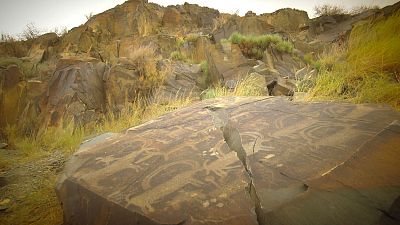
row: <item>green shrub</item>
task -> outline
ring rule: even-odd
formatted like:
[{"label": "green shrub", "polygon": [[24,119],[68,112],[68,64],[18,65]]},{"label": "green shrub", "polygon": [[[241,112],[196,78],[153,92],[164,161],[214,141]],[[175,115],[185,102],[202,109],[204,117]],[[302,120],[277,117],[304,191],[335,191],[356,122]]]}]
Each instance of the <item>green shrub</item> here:
[{"label": "green shrub", "polygon": [[294,48],[293,44],[290,42],[286,41],[282,41],[278,43],[277,42],[276,48],[279,52],[292,53]]},{"label": "green shrub", "polygon": [[36,76],[39,72],[42,67],[43,67],[44,69],[45,65],[39,64],[35,64],[31,62],[26,60],[22,60],[18,58],[12,57],[1,57],[0,60],[0,67],[2,67],[6,68],[11,65],[17,65],[21,72],[25,77],[26,78],[31,78]]},{"label": "green shrub", "polygon": [[200,87],[201,87],[205,89],[206,88],[212,83],[211,76],[209,70],[209,66],[207,61],[202,61],[200,64],[201,69],[202,73],[202,74],[201,78],[200,76],[198,81],[200,85]]},{"label": "green shrub", "polygon": [[241,34],[237,32],[235,32],[230,36],[229,40],[231,43],[239,45],[240,48],[243,54],[248,57],[258,59],[262,59],[264,52],[271,43],[275,44],[278,51],[283,52],[289,53],[293,52],[294,47],[293,44],[287,41],[283,41],[279,35],[273,34],[255,36],[251,35],[247,36]]}]

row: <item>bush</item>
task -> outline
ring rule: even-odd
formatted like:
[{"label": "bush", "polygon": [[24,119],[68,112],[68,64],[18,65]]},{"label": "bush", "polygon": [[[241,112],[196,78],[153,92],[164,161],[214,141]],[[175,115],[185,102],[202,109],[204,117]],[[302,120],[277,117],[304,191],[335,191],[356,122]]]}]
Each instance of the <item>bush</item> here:
[{"label": "bush", "polygon": [[258,59],[262,59],[264,52],[271,43],[275,44],[278,51],[290,53],[293,52],[294,47],[293,44],[287,41],[283,41],[279,35],[274,34],[270,35],[248,36],[243,35],[237,32],[235,32],[230,36],[229,41],[234,44],[238,44],[243,54],[248,57]]},{"label": "bush", "polygon": [[329,16],[334,15],[349,14],[349,12],[341,6],[335,5],[323,4],[325,5],[319,5],[314,7],[314,11],[316,16]]},{"label": "bush", "polygon": [[280,52],[292,53],[293,52],[294,46],[291,42],[286,41],[282,41],[280,42],[276,45],[276,49]]},{"label": "bush", "polygon": [[145,46],[141,46],[130,53],[129,58],[132,64],[136,66],[140,76],[140,80],[143,86],[147,88],[152,88],[160,85],[164,80],[165,74],[157,70],[157,66],[158,58],[155,47],[151,45],[147,45]]},{"label": "bush", "polygon": [[194,43],[197,42],[197,41],[200,37],[200,35],[196,34],[190,34],[185,37],[185,41]]},{"label": "bush", "polygon": [[173,60],[178,60],[180,61],[184,59],[184,57],[181,52],[177,51],[173,51],[170,55],[170,58]]},{"label": "bush", "polygon": [[32,40],[38,37],[41,33],[41,31],[36,26],[34,23],[31,23],[27,24],[24,30],[21,35],[21,38],[24,40]]},{"label": "bush", "polygon": [[211,76],[209,70],[208,62],[206,61],[202,61],[200,64],[201,69],[202,73],[202,74],[201,78],[200,76],[198,82],[200,85],[200,87],[205,89],[206,88],[212,83]]}]

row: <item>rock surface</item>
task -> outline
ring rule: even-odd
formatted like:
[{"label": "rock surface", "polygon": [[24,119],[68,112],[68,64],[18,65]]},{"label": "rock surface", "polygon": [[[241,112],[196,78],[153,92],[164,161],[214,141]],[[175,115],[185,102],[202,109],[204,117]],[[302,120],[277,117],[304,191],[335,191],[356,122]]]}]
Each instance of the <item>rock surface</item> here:
[{"label": "rock surface", "polygon": [[231,97],[220,99],[208,100],[168,114],[140,126],[132,128],[123,133],[108,133],[85,142],[68,162],[64,174],[57,185],[57,194],[63,204],[65,224],[308,224],[376,224],[387,221],[394,223],[399,222],[394,215],[397,206],[394,201],[400,196],[399,148],[400,134],[400,114],[387,107],[331,103],[301,103],[291,102],[282,97],[247,98]]}]

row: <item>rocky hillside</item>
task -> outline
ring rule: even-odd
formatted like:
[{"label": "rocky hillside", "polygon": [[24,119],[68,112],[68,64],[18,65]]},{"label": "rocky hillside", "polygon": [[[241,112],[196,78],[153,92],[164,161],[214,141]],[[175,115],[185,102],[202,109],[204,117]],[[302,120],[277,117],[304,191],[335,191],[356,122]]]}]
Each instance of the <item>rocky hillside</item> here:
[{"label": "rocky hillside", "polygon": [[[295,101],[304,95],[324,97],[328,100],[349,101],[359,96],[357,103],[388,103],[400,110],[400,38],[394,34],[400,33],[400,3],[381,9],[368,10],[356,15],[325,15],[311,20],[305,11],[289,9],[258,15],[250,11],[243,16],[220,13],[216,10],[191,4],[164,7],[141,0],[129,0],[123,4],[90,18],[86,23],[60,36],[54,33],[32,36],[22,41],[7,40],[0,43],[0,224],[62,224],[63,217],[66,224],[98,224],[87,212],[97,215],[103,212],[99,222],[112,224],[135,217],[135,222],[151,224],[209,224],[213,220],[217,224],[320,224],[361,224],[389,224],[397,219],[398,202],[399,188],[398,127],[399,113],[388,107],[334,103],[300,103]],[[66,161],[76,151],[59,181],[56,197],[54,187]],[[224,99],[204,100],[220,96],[232,96]],[[141,187],[131,191],[132,183]],[[196,211],[202,218],[191,217]],[[333,213],[326,213],[327,205]],[[237,96],[254,96],[245,99]],[[190,104],[187,108],[175,111]]]},{"label": "rocky hillside", "polygon": [[[318,52],[327,44],[343,40],[355,22],[368,18],[389,15],[400,4],[380,10],[371,10],[355,16],[325,16],[310,20],[306,12],[293,9],[282,9],[273,13],[258,15],[249,11],[244,17],[220,13],[216,10],[191,4],[164,7],[145,1],[131,0],[114,8],[92,17],[84,24],[71,30],[60,38],[54,32],[24,41],[0,42],[0,97],[1,113],[0,126],[4,128],[8,124],[17,124],[27,126],[29,130],[36,129],[40,126],[58,126],[72,122],[83,125],[97,122],[106,113],[121,110],[125,102],[131,102],[139,96],[147,96],[150,100],[156,91],[162,96],[186,96],[199,97],[201,92],[210,86],[220,84],[234,87],[236,82],[249,74],[256,75],[265,80],[265,87],[271,95],[292,95],[296,89],[296,81],[306,76],[313,76],[313,71],[304,60],[304,56],[311,51]],[[289,51],[279,51],[275,42],[263,48],[257,49],[253,46],[246,50],[246,44],[234,44],[224,41],[236,32],[246,36],[265,35],[277,35],[284,41],[294,44],[294,48]],[[257,51],[257,58],[247,53]],[[206,67],[198,65],[202,61],[207,63]]]}]

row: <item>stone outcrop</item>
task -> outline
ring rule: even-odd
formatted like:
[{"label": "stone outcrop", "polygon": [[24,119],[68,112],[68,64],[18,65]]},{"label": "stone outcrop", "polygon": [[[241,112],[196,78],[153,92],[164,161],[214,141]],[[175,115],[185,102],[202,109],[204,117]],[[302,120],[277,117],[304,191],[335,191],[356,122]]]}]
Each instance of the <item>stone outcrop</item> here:
[{"label": "stone outcrop", "polygon": [[297,33],[301,31],[301,27],[308,25],[309,19],[307,12],[295,9],[285,8],[286,9],[282,9],[275,11],[277,12],[262,14],[261,16],[267,23],[277,28],[289,33]]},{"label": "stone outcrop", "polygon": [[400,114],[387,107],[333,103],[294,103],[278,97],[241,98],[231,97],[222,99],[208,100],[168,114],[140,126],[129,129],[123,133],[108,133],[85,142],[69,161],[57,187],[57,195],[63,204],[65,224],[290,224],[381,224],[385,221],[398,222],[395,212],[400,194],[399,148],[400,142]]},{"label": "stone outcrop", "polygon": [[72,60],[65,60],[60,62],[50,81],[46,95],[45,104],[43,111],[43,116],[46,122],[44,123],[53,126],[57,126],[64,122],[68,123],[72,121],[82,125],[95,121],[99,114],[104,111],[105,94],[103,82],[103,75],[106,68],[105,64],[96,60],[88,61]]}]

